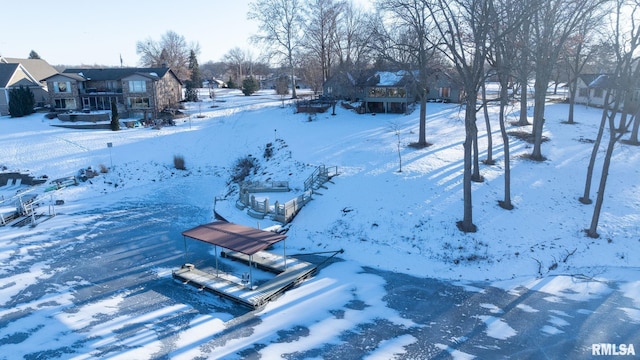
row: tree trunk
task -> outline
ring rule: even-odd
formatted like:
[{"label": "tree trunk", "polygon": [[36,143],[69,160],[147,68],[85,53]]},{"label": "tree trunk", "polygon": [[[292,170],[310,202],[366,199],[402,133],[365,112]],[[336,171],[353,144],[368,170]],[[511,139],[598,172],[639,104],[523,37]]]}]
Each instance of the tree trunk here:
[{"label": "tree trunk", "polygon": [[457,223],[458,228],[465,233],[477,231],[477,227],[473,224],[472,207],[472,188],[471,184],[472,166],[472,153],[473,139],[475,138],[474,129],[475,119],[476,115],[475,110],[475,100],[471,94],[467,91],[467,96],[465,116],[465,141],[463,145],[464,151],[463,191],[464,204],[463,219]]},{"label": "tree trunk", "polygon": [[[628,128],[628,127],[623,128],[616,132],[615,125],[615,110],[609,117],[609,125],[610,131],[609,142],[605,154],[601,176],[591,223],[587,233],[588,236],[592,238],[598,238],[597,227],[602,206],[604,199],[604,195],[606,187],[612,155],[616,144]],[[614,108],[617,109],[618,102]]]},{"label": "tree trunk", "polygon": [[419,133],[418,146],[423,147],[427,146],[426,135],[426,123],[427,103],[426,94],[423,92],[420,96],[420,106]]},{"label": "tree trunk", "polygon": [[628,144],[635,145],[640,145],[639,137],[640,123],[640,106],[634,116],[632,129],[631,133],[630,138],[627,142]]},{"label": "tree trunk", "polygon": [[611,96],[611,91],[607,90],[605,97],[601,120],[597,135],[594,144],[587,169],[587,172],[583,196],[579,198],[579,201],[584,204],[590,204],[593,202],[590,198],[590,190],[593,173],[594,168],[597,155],[602,139],[608,116],[609,116],[609,100]]},{"label": "tree trunk", "polygon": [[292,99],[297,99],[296,85],[295,76],[295,70],[293,62],[293,55],[291,51],[289,51],[289,63],[291,74],[292,94]]},{"label": "tree trunk", "polygon": [[484,164],[491,165],[496,164],[492,157],[492,134],[489,114],[488,109],[488,105],[486,93],[486,86],[484,80],[482,83],[482,94],[484,106],[484,112],[485,122],[487,134],[487,158],[483,162]]},{"label": "tree trunk", "polygon": [[[471,124],[472,128],[472,133],[474,134],[473,139],[473,171],[471,179],[474,182],[483,182],[483,178],[480,173],[479,158],[478,132],[477,128],[476,119],[473,120],[475,121]],[[475,112],[475,107],[474,110]]]},{"label": "tree trunk", "polygon": [[537,161],[542,161],[545,159],[542,154],[541,149],[542,139],[542,135],[545,121],[544,116],[545,105],[548,77],[536,74],[534,102],[534,113],[533,128],[534,144],[533,151],[531,155],[531,159]]},{"label": "tree trunk", "polygon": [[499,206],[510,211],[514,208],[511,201],[510,190],[510,155],[509,138],[505,126],[505,111],[508,101],[508,96],[507,81],[501,79],[500,102],[500,113],[499,117],[500,129],[504,146],[504,167],[505,171],[504,176],[505,183],[504,194],[504,200],[499,202]]},{"label": "tree trunk", "polygon": [[521,88],[520,113],[520,117],[518,122],[518,126],[525,126],[530,125],[528,118],[528,83],[527,79],[521,80]]},{"label": "tree trunk", "polygon": [[569,111],[567,123],[570,124],[575,124],[574,117],[575,98],[576,96],[578,78],[576,77],[571,83],[569,86],[570,90],[569,105]]}]

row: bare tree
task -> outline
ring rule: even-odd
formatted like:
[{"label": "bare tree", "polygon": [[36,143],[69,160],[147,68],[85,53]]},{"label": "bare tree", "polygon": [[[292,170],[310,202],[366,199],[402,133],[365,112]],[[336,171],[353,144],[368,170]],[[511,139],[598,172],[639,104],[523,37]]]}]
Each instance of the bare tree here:
[{"label": "bare tree", "polygon": [[265,46],[271,55],[270,57],[279,59],[287,63],[290,73],[292,88],[292,98],[296,98],[295,60],[301,39],[301,33],[303,28],[302,15],[302,8],[299,0],[257,0],[250,4],[250,10],[247,17],[258,22],[259,33],[251,38],[254,41],[260,43]]},{"label": "bare tree", "polygon": [[392,122],[388,124],[390,131],[392,131],[396,137],[397,143],[396,141],[397,152],[399,160],[399,167],[398,172],[402,173],[402,164],[401,143],[401,129],[400,125],[396,122]]},{"label": "bare tree", "polygon": [[370,45],[373,34],[372,28],[373,16],[354,4],[352,0],[348,0],[343,3],[342,10],[336,29],[335,40],[334,44],[336,53],[338,57],[338,66],[345,68],[349,68],[352,66],[359,66],[369,62],[371,54],[371,49]]},{"label": "bare tree", "polygon": [[478,228],[473,224],[472,209],[472,148],[477,140],[476,113],[476,102],[481,84],[484,78],[484,65],[488,49],[487,44],[489,37],[490,24],[493,20],[490,16],[490,0],[434,0],[428,3],[429,10],[434,19],[438,42],[443,53],[453,63],[458,74],[461,79],[465,96],[465,140],[463,145],[464,151],[463,192],[464,203],[463,220],[457,223],[459,229],[464,232],[475,232]]},{"label": "bare tree", "polygon": [[150,38],[143,41],[138,41],[136,45],[136,53],[141,56],[139,62],[142,66],[153,67],[170,67],[173,71],[181,80],[187,80],[190,76],[188,68],[190,54],[192,50],[197,56],[200,52],[200,46],[196,43],[188,44],[184,37],[173,31],[167,31],[158,42]]},{"label": "bare tree", "polygon": [[[531,49],[531,20],[524,21],[511,45],[516,48],[519,56],[514,59],[515,65],[514,70],[518,85],[517,88],[519,90],[520,98],[519,104],[520,106],[520,114],[517,126],[525,126],[530,125],[528,118],[529,86],[529,78],[532,72]],[[535,7],[539,5],[540,0],[524,0],[523,5],[531,7]]]},{"label": "bare tree", "polygon": [[569,75],[568,88],[569,86],[569,110],[567,124],[575,124],[574,117],[575,98],[577,94],[579,77],[583,72],[586,65],[596,49],[595,47],[590,46],[591,34],[590,22],[584,21],[579,27],[576,33],[568,39],[563,51],[565,53],[564,58]]},{"label": "bare tree", "polygon": [[243,81],[246,74],[244,70],[245,64],[247,60],[247,52],[238,47],[234,47],[227,52],[224,57],[230,69],[234,73],[235,82],[239,84]]},{"label": "bare tree", "polygon": [[533,58],[535,63],[534,104],[533,132],[534,144],[531,159],[539,161],[544,160],[541,149],[546,97],[548,85],[554,66],[557,62],[561,50],[567,40],[575,31],[585,18],[590,17],[608,0],[545,0],[538,9],[531,17],[531,32],[533,43]]},{"label": "bare tree", "polygon": [[[611,103],[605,102],[601,124],[597,140],[594,144],[594,149],[590,160],[585,191],[585,197],[581,198],[581,202],[588,203],[588,188],[595,159],[606,121],[609,128],[608,142],[604,157],[598,190],[590,227],[587,231],[588,237],[598,238],[597,228],[603,203],[612,155],[616,145],[628,128],[630,123],[621,121],[622,129],[616,129],[615,118],[621,109],[623,116],[629,108],[623,103],[629,99],[629,94],[634,92],[638,85],[638,77],[640,77],[640,70],[638,53],[640,46],[640,1],[628,2],[624,0],[617,0],[614,15],[614,40],[616,51],[617,65],[613,75],[601,78],[608,89],[605,99],[609,100],[613,96]],[[634,113],[635,119],[640,115],[640,110],[636,109]]]},{"label": "bare tree", "polygon": [[500,96],[499,124],[504,148],[504,199],[498,202],[502,208],[509,210],[514,208],[511,199],[511,185],[510,148],[509,137],[506,131],[506,111],[509,101],[509,95],[508,91],[510,82],[516,75],[516,66],[519,49],[513,45],[520,34],[521,29],[528,17],[535,8],[525,3],[502,0],[493,0],[491,7],[491,16],[494,20],[489,35],[491,40],[487,60],[495,72],[500,86]]},{"label": "bare tree", "polygon": [[309,86],[312,91],[316,94],[320,92],[324,83],[324,74],[321,63],[319,58],[313,54],[309,53],[304,53],[299,56],[298,59],[299,60],[298,67],[299,68],[298,73],[301,79],[305,84]]},{"label": "bare tree", "polygon": [[336,57],[335,53],[337,38],[336,38],[339,19],[340,15],[343,10],[344,3],[336,0],[313,0],[307,4],[306,11],[306,23],[305,36],[302,41],[303,46],[318,59],[322,76],[321,81],[324,83],[330,76],[334,61]]},{"label": "bare tree", "polygon": [[419,130],[417,146],[421,147],[428,146],[426,139],[427,94],[429,90],[429,65],[436,48],[429,40],[434,24],[434,20],[428,8],[428,2],[423,0],[383,0],[378,3],[379,7],[387,16],[386,26],[389,30],[381,34],[382,39],[374,43],[379,44],[378,53],[384,55],[386,59],[392,61],[413,75],[418,98],[420,102]]}]

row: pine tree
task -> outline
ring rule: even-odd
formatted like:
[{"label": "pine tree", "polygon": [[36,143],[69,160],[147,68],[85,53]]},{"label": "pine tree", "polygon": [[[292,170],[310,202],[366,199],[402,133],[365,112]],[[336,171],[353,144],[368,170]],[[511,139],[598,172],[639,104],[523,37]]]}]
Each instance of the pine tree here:
[{"label": "pine tree", "polygon": [[34,113],[35,98],[33,92],[28,88],[23,86],[19,86],[21,87],[12,89],[9,93],[9,112],[11,117],[20,117],[28,115]]},{"label": "pine tree", "polygon": [[259,85],[258,81],[252,76],[249,76],[249,77],[242,81],[242,92],[243,92],[245,96],[249,96],[254,93],[259,89]]},{"label": "pine tree", "polygon": [[28,59],[41,59],[41,58],[37,52],[33,50],[31,50],[31,53],[30,51]]},{"label": "pine tree", "polygon": [[233,89],[237,88],[237,86],[234,80],[230,77],[228,81],[227,82],[227,87],[231,89]]},{"label": "pine tree", "polygon": [[193,81],[189,80],[187,82],[186,80],[185,95],[185,101],[193,102],[197,102],[199,100],[198,97],[197,89],[194,85]]},{"label": "pine tree", "polygon": [[110,126],[112,131],[116,131],[120,130],[119,117],[119,115],[117,107],[115,100],[112,100],[111,105],[111,121]]},{"label": "pine tree", "polygon": [[202,87],[202,81],[199,67],[195,51],[191,49],[189,59],[189,69],[191,74],[190,79],[192,83],[192,85],[196,88],[198,88]]}]

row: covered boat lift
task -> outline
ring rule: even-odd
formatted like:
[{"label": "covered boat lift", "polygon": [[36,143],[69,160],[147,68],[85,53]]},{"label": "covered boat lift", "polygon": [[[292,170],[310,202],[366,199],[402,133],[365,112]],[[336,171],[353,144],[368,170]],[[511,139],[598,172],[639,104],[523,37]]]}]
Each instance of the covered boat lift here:
[{"label": "covered boat lift", "polygon": [[[211,223],[200,225],[183,232],[185,251],[185,263],[180,269],[173,271],[173,277],[184,282],[225,297],[253,308],[259,308],[282,293],[312,275],[316,270],[318,266],[292,258],[289,258],[291,265],[287,267],[286,248],[285,244],[282,256],[264,251],[270,246],[286,239],[285,235],[232,223],[224,221],[216,221]],[[187,244],[187,238],[204,242],[215,246],[215,274],[208,273],[197,269],[192,265],[188,263]],[[233,277],[219,269],[218,247],[230,250],[221,254],[226,257],[248,263],[249,267],[248,279],[243,278],[241,282],[233,281]],[[253,287],[253,275],[251,269],[255,266],[277,274],[274,278],[257,287]]]}]

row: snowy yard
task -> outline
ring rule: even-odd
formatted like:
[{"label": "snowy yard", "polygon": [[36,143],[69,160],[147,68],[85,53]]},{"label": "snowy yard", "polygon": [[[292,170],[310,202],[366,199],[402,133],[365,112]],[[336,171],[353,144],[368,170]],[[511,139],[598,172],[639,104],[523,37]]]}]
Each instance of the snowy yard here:
[{"label": "snowy yard", "polygon": [[[337,115],[320,114],[312,120],[282,105],[279,96],[264,91],[248,98],[234,91],[220,91],[215,100],[188,105],[188,116],[163,129],[77,130],[50,126],[58,122],[37,113],[25,118],[0,117],[0,166],[56,179],[76,174],[79,169],[109,167],[109,171],[76,186],[45,193],[44,187],[7,186],[0,188],[1,210],[10,209],[17,190],[39,194],[39,211],[48,214],[57,199],[65,203],[55,207],[56,215],[34,227],[0,226],[0,359],[156,359],[260,359],[383,359],[591,358],[594,344],[634,345],[640,353],[640,258],[635,254],[640,245],[640,149],[622,144],[616,146],[596,240],[585,236],[594,208],[580,203],[587,165],[601,110],[576,106],[577,125],[565,125],[568,104],[548,104],[542,164],[522,157],[531,152],[530,144],[511,138],[513,211],[499,208],[504,189],[502,142],[496,121],[492,126],[495,166],[481,166],[485,181],[473,185],[474,220],[478,233],[459,233],[455,222],[462,219],[462,170],[463,112],[457,104],[429,103],[426,137],[432,146],[418,150],[407,145],[417,140],[418,110],[408,115],[360,115],[336,106]],[[252,181],[288,181],[293,193],[302,193],[304,181],[318,165],[336,166],[340,174],[315,195],[288,227],[287,254],[304,254],[345,249],[339,258],[322,267],[318,274],[257,312],[172,280],[171,271],[186,262],[181,231],[212,221],[214,207],[231,221],[263,228],[274,225],[269,219],[256,220],[234,206],[238,188],[229,182],[235,162],[250,155],[258,162]],[[188,243],[189,263],[212,266],[212,249],[204,244]],[[485,157],[487,134],[480,119],[480,149]],[[187,170],[175,170],[172,161],[177,154],[184,157]],[[400,129],[402,166],[400,173],[395,128]],[[266,146],[273,147],[272,157],[264,158]],[[309,256],[304,258],[322,262],[322,256]]]}]

